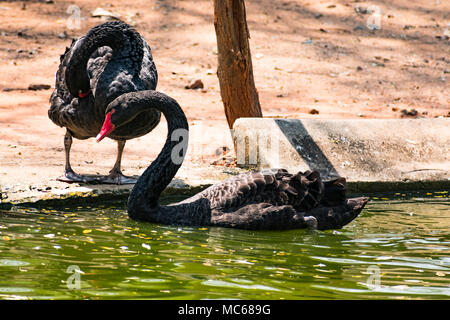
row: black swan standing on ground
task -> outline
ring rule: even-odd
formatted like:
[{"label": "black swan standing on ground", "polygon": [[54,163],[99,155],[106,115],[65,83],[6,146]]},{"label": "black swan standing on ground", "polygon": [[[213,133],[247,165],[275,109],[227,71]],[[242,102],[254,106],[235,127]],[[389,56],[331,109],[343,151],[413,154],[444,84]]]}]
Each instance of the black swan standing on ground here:
[{"label": "black swan standing on ground", "polygon": [[136,31],[126,24],[120,21],[104,23],[93,28],[86,35],[73,42],[71,46],[61,57],[61,63],[57,72],[55,89],[50,98],[51,107],[48,112],[49,118],[56,124],[67,129],[64,139],[65,153],[66,158],[64,175],[57,180],[69,182],[114,183],[122,184],[127,183],[135,183],[136,179],[122,175],[120,167],[123,150],[126,140],[144,135],[151,131],[160,121],[160,112],[155,109],[149,109],[108,136],[118,142],[118,152],[115,164],[108,176],[96,177],[76,174],[72,169],[70,163],[70,151],[72,143],[72,137],[79,139],[87,139],[96,136],[100,129],[105,118],[105,110],[109,103],[124,93],[155,89],[157,84],[157,71],[153,61],[150,48],[146,41]]},{"label": "black swan standing on ground", "polygon": [[319,173],[315,171],[300,172],[294,175],[282,169],[262,171],[242,174],[212,186],[194,196],[183,201],[169,206],[160,206],[158,202],[161,193],[171,181],[180,167],[186,150],[188,138],[188,124],[184,113],[176,101],[163,93],[150,90],[122,95],[109,104],[104,124],[97,138],[97,142],[148,110],[155,109],[163,113],[168,123],[168,136],[162,151],[140,177],[132,190],[128,202],[128,213],[131,219],[169,224],[233,227],[245,229],[287,229],[311,227],[321,229],[341,228],[357,217],[369,199],[361,198],[346,199],[345,190],[345,179],[341,178],[326,182],[321,181]]}]

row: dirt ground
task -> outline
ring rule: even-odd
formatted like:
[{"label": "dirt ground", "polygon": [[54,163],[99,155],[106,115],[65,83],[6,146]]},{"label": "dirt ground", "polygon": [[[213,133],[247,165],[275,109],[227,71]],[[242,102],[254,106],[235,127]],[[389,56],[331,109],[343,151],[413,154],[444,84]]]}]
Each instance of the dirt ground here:
[{"label": "dirt ground", "polygon": [[[264,117],[311,118],[384,118],[449,116],[450,112],[450,2],[442,0],[424,1],[399,0],[393,1],[277,1],[246,1],[255,79]],[[54,79],[60,56],[72,40],[104,21],[90,14],[98,7],[119,14],[124,21],[131,23],[150,44],[159,75],[158,89],[176,98],[186,112],[192,132],[190,157],[186,163],[209,163],[216,157],[215,150],[224,145],[230,146],[230,139],[221,101],[218,80],[216,76],[217,60],[216,41],[213,22],[213,1],[209,0],[90,1],[37,0],[31,1],[0,1],[0,186],[22,182],[31,184],[53,179],[62,173],[64,165],[63,138],[65,130],[53,124],[47,117],[48,101],[54,86]],[[73,142],[72,160],[74,170],[85,173],[107,173],[114,163],[116,147],[112,140],[97,144],[92,140]],[[127,142],[123,163],[124,174],[139,174],[161,149],[166,131],[164,123],[149,135]],[[184,86],[196,79],[201,79],[205,86],[204,90],[186,90]],[[31,84],[47,84],[53,88],[38,91],[28,90]],[[80,14],[79,29],[69,29],[75,26],[77,7]]]}]

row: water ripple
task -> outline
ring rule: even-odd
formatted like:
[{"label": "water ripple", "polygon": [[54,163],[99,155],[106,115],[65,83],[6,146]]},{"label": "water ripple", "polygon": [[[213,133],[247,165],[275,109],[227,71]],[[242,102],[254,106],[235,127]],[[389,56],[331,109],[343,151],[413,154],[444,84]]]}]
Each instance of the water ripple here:
[{"label": "water ripple", "polygon": [[[355,221],[338,231],[296,230],[261,232],[229,229],[168,226],[132,221],[127,218],[124,203],[110,203],[98,208],[80,205],[76,208],[46,208],[41,210],[28,208],[16,208],[12,211],[0,211],[0,299],[133,299],[138,298],[175,299],[357,299],[400,298],[423,299],[449,298],[450,259],[448,255],[450,248],[450,202],[448,198],[437,200],[424,197],[423,201],[405,200],[372,201]],[[79,267],[80,289],[68,290],[68,282],[73,273],[67,272],[69,266]],[[378,285],[373,286],[373,277],[378,277]]]}]

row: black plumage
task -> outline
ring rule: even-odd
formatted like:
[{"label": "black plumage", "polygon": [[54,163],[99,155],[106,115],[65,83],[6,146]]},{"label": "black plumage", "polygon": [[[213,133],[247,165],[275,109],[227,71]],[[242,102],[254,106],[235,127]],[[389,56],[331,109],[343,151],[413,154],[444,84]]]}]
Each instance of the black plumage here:
[{"label": "black plumage", "polygon": [[[168,137],[160,154],[144,172],[135,184],[128,201],[128,212],[131,219],[169,224],[230,227],[246,229],[287,229],[312,227],[320,229],[341,228],[357,217],[367,202],[369,198],[346,199],[345,179],[341,178],[322,183],[319,172],[314,171],[292,174],[283,169],[266,170],[242,174],[214,185],[186,200],[169,206],[160,206],[158,202],[161,193],[171,181],[182,164],[178,161],[174,161],[174,150],[184,150],[179,144],[187,146],[188,134],[188,124],[183,111],[175,100],[159,92],[149,90],[120,96],[111,103],[106,111],[111,113],[110,121],[118,128],[129,119],[145,110],[156,109],[163,113],[168,122]],[[173,139],[174,130],[186,133],[178,139]]]},{"label": "black plumage", "polygon": [[160,122],[160,112],[154,109],[143,112],[110,134],[110,138],[118,141],[119,150],[116,163],[109,176],[104,179],[94,178],[75,174],[71,168],[69,159],[72,137],[79,139],[86,139],[97,136],[105,118],[105,111],[109,103],[124,93],[155,89],[157,84],[157,72],[148,43],[133,28],[121,21],[105,22],[93,28],[84,36],[75,41],[71,45],[61,57],[61,62],[56,75],[55,89],[50,98],[51,105],[47,115],[55,124],[68,129],[65,138],[66,160],[65,176],[61,177],[63,181],[134,183],[136,179],[128,179],[121,174],[120,167],[120,162],[125,141],[134,138],[144,135],[151,131]]}]

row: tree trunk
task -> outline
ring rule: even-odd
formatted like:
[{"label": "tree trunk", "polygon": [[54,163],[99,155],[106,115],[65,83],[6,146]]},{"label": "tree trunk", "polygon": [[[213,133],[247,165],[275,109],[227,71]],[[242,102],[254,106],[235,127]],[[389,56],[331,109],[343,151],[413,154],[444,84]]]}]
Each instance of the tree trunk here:
[{"label": "tree trunk", "polygon": [[218,53],[218,76],[223,103],[228,124],[231,129],[236,119],[242,117],[262,117],[262,113],[256,88],[254,82],[251,56],[249,44],[249,33],[246,20],[245,4],[243,0],[214,0],[214,22],[217,39]]}]

